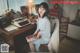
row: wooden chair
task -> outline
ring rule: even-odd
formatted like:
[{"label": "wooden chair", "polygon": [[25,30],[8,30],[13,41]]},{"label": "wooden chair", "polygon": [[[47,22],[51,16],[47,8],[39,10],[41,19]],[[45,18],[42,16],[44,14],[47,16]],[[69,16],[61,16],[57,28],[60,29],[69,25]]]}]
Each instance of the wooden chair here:
[{"label": "wooden chair", "polygon": [[60,37],[60,42],[65,38],[67,37],[68,27],[69,21],[69,17],[62,17],[60,21],[60,27],[58,28],[60,28],[59,32],[61,33],[59,33]]}]

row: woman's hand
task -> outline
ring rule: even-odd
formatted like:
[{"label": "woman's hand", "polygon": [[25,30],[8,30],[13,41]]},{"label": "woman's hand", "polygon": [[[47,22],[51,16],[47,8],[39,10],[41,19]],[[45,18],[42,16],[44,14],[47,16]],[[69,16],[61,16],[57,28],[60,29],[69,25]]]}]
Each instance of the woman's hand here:
[{"label": "woman's hand", "polygon": [[41,37],[40,33],[39,33],[35,36],[33,36],[37,39],[40,39]]},{"label": "woman's hand", "polygon": [[37,39],[41,38],[40,31],[39,29],[35,34],[32,35]]}]

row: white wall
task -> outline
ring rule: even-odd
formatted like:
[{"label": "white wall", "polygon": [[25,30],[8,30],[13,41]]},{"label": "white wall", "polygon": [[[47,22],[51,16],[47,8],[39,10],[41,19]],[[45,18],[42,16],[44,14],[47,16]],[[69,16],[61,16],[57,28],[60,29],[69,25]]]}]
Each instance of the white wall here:
[{"label": "white wall", "polygon": [[[63,4],[64,13],[63,13],[65,17],[69,17],[71,22],[73,20],[75,19],[76,12],[79,7],[80,10],[80,4]],[[75,1],[79,1],[80,3],[80,0],[64,0],[66,3],[66,1],[70,1],[74,2]]]},{"label": "white wall", "polygon": [[79,4],[75,4],[71,5],[72,4],[65,4],[67,5],[63,5],[63,10],[64,10],[63,14],[65,17],[69,17],[71,22],[73,20],[74,20],[76,15],[77,9],[80,9],[80,5]]}]

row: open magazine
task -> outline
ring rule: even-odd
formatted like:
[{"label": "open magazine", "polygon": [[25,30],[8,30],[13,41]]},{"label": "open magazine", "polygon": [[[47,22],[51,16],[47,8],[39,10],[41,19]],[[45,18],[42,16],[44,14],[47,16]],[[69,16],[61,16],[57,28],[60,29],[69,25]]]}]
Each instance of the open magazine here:
[{"label": "open magazine", "polygon": [[37,40],[34,36],[30,35],[31,36],[26,37],[27,42],[31,42]]}]

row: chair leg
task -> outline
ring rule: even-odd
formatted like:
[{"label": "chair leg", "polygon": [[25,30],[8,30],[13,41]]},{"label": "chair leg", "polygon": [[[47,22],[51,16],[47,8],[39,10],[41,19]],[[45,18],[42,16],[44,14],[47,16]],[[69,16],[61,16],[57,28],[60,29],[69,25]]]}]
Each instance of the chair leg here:
[{"label": "chair leg", "polygon": [[35,47],[33,43],[29,42],[29,44],[31,52],[35,52]]}]

